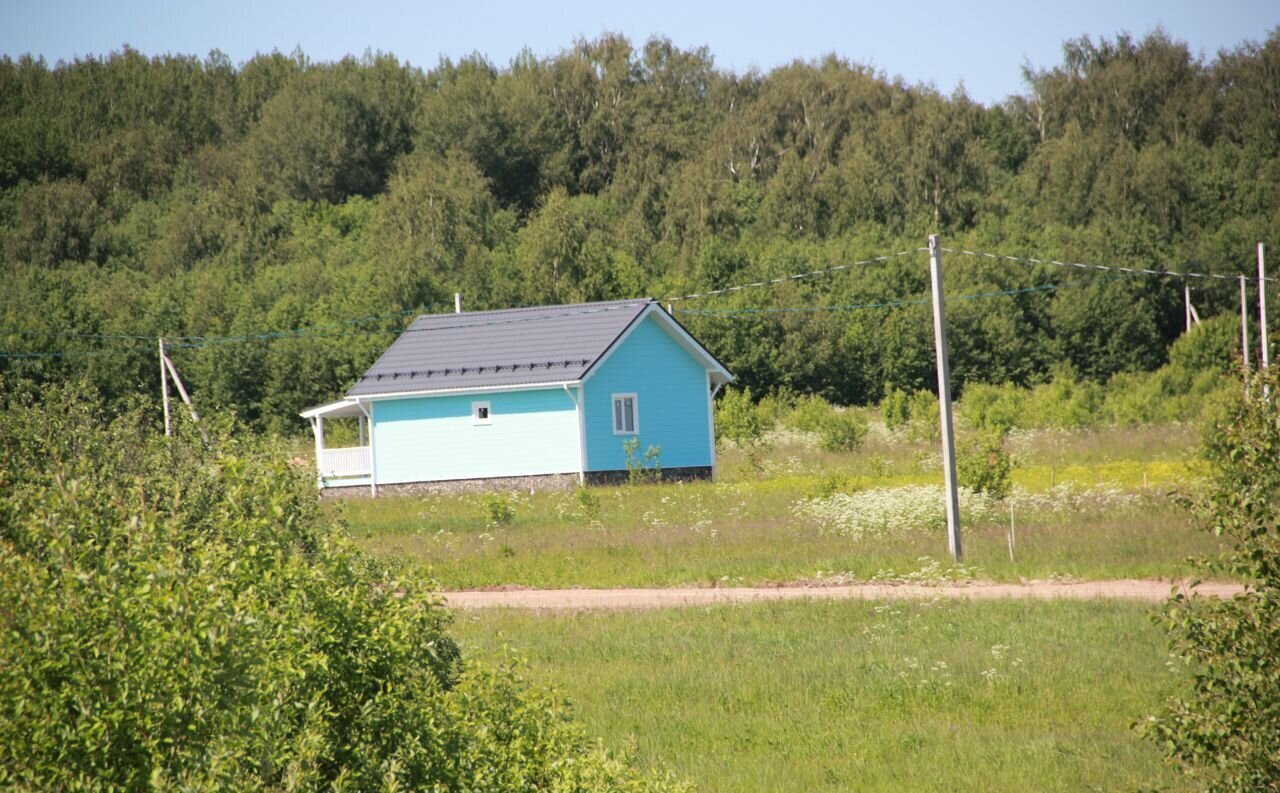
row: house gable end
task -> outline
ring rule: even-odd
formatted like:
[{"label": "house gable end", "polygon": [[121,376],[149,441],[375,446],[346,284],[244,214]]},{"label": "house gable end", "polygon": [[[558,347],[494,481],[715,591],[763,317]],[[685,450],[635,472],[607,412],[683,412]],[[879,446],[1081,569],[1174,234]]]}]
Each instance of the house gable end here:
[{"label": "house gable end", "polygon": [[[641,456],[650,446],[660,447],[659,461],[664,468],[709,467],[711,462],[707,408],[709,371],[699,359],[689,353],[663,321],[660,312],[639,319],[599,362],[583,383],[587,470],[592,471],[625,471],[627,460],[622,445],[629,440],[638,441]],[[629,409],[634,409],[635,434],[615,432],[615,398],[630,398]]]}]

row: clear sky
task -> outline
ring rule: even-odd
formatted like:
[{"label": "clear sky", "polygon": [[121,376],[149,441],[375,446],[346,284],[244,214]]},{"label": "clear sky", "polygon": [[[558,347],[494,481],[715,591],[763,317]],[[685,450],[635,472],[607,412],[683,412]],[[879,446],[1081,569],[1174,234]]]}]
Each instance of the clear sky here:
[{"label": "clear sky", "polygon": [[1280,2],[1269,0],[1070,0],[1046,3],[885,0],[878,2],[635,0],[628,2],[565,0],[555,3],[460,0],[412,2],[309,0],[199,0],[0,0],[0,53],[13,57],[26,53],[42,55],[51,63],[89,54],[102,55],[128,44],[146,54],[179,53],[205,56],[216,47],[238,64],[260,52],[302,50],[316,62],[371,50],[393,53],[417,66],[432,67],[442,58],[480,52],[502,67],[525,46],[540,56],[554,54],[580,37],[593,37],[605,31],[624,33],[637,45],[656,33],[683,47],[709,46],[718,67],[739,72],[755,67],[763,71],[798,58],[811,59],[832,52],[911,82],[931,83],[947,93],[962,83],[972,98],[990,104],[1022,90],[1021,65],[1048,66],[1059,63],[1062,41],[1086,34],[1110,37],[1123,30],[1140,37],[1158,25],[1205,57],[1247,40],[1262,41],[1280,22]]}]

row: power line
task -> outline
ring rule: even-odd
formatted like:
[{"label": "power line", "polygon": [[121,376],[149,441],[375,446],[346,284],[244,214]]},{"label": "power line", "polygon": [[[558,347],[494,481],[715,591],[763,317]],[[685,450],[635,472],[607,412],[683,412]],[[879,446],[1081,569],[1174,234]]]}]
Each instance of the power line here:
[{"label": "power line", "polygon": [[[396,333],[414,333],[459,330],[546,320],[617,310],[631,309],[648,300],[635,300],[616,304],[554,313],[540,312],[527,316],[485,320],[477,318],[460,322],[419,328],[360,330],[340,330],[353,325],[409,315],[433,316],[418,308],[365,316],[339,322],[252,334],[215,336],[211,335],[187,335],[163,336],[171,349],[200,349],[217,345],[304,338],[328,338]],[[1039,264],[1127,274],[1237,281],[1241,276],[1123,267],[1015,256],[962,249],[941,248],[944,252],[980,258],[1027,264]],[[915,248],[816,270],[718,289],[666,298],[659,302],[672,303],[722,295],[816,277],[925,252],[927,248]],[[924,300],[895,300],[852,305],[723,309],[676,309],[679,314],[708,316],[751,314],[870,310],[928,303]],[[53,359],[67,357],[92,357],[150,352],[149,346],[109,350],[79,350],[44,352],[0,352],[0,359]],[[124,341],[157,341],[161,336],[137,334],[96,334],[66,331],[37,331],[10,329],[0,331],[0,336],[8,335]],[[1064,285],[1043,285],[1026,288],[955,296],[950,300],[968,300],[1056,290]],[[1246,275],[1246,280],[1257,280]]]},{"label": "power line", "polygon": [[[808,313],[883,309],[931,303],[929,299],[909,299],[845,305],[788,307],[761,307],[722,309],[674,309],[678,313],[697,316],[729,316],[743,314]],[[1070,287],[1064,284],[1046,284],[1031,287],[949,296],[948,301],[979,299],[1012,296],[1022,294],[1051,291]]]},{"label": "power line", "polygon": [[[1218,279],[1236,282],[1242,274],[1229,275],[1210,273],[1185,272],[1144,268],[1137,268],[1062,261],[1029,257],[1023,257],[960,249],[942,248],[942,252],[989,259],[1029,264],[1042,264],[1080,269],[1118,272],[1136,275],[1150,275],[1183,278]],[[1267,281],[1275,281],[1275,278],[1267,277]],[[1245,275],[1250,280],[1258,280]]]},{"label": "power line", "polygon": [[713,296],[722,295],[747,289],[774,285],[787,282],[825,275],[861,266],[888,261],[928,250],[924,248],[917,248],[808,272],[798,273],[771,279],[704,292],[665,298],[659,302],[670,303]]},{"label": "power line", "polygon": [[[301,329],[252,335],[217,337],[163,337],[167,340],[171,338],[190,340],[165,345],[171,349],[199,349],[228,344],[285,339],[371,335],[392,332],[403,334],[478,328],[547,320],[612,311],[633,309],[654,302],[646,299],[570,311],[550,313],[542,312],[528,316],[464,322],[398,330],[343,331],[331,333],[304,333]],[[55,358],[70,356],[90,356],[149,352],[151,348],[138,347],[118,350],[72,351],[41,353],[0,353],[0,359]]]},{"label": "power line", "polygon": [[[177,342],[186,341],[238,341],[287,337],[295,335],[303,335],[311,331],[329,328],[338,328],[386,319],[396,318],[412,314],[426,314],[426,307],[416,308],[365,316],[353,319],[280,331],[274,331],[233,336],[195,335],[163,335],[164,339]],[[27,336],[31,337],[142,341],[156,341],[162,336],[156,335],[90,333],[63,331],[41,331],[17,329],[0,329],[0,336]]]},{"label": "power line", "polygon": [[[469,321],[457,324],[419,328],[327,332],[323,330],[414,314],[430,316],[424,307],[367,316],[339,322],[275,331],[236,335],[163,335],[171,349],[193,349],[220,344],[232,344],[293,338],[374,335],[384,333],[429,332],[518,323],[630,308],[642,301],[636,300],[623,305],[599,307],[568,312],[484,321]],[[913,249],[802,273],[798,273],[767,280],[704,292],[666,298],[662,302],[670,303],[726,294],[749,289],[820,276],[918,253],[926,249]],[[0,329],[0,336],[11,335],[50,338],[66,338],[120,341],[157,341],[161,335],[88,333],[68,331],[38,331],[18,329]],[[143,348],[122,350],[70,351],[43,353],[0,353],[0,358],[54,358],[69,355],[102,355],[131,353]],[[519,306],[504,310],[539,307]]]}]

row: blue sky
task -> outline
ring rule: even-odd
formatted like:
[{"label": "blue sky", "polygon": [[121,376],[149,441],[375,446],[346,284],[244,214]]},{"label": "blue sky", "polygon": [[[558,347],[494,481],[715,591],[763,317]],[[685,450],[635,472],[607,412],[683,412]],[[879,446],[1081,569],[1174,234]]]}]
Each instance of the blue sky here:
[{"label": "blue sky", "polygon": [[580,37],[593,37],[605,31],[621,32],[638,43],[657,33],[684,47],[709,46],[719,67],[739,72],[755,67],[764,71],[797,58],[810,59],[832,52],[911,82],[931,83],[948,93],[962,83],[972,98],[989,103],[1023,90],[1021,68],[1024,63],[1042,67],[1059,63],[1062,41],[1085,34],[1112,36],[1122,30],[1139,36],[1159,26],[1206,57],[1246,40],[1262,41],[1280,22],[1280,2],[1259,0],[1190,1],[1186,0],[1078,0],[1045,4],[929,1],[820,3],[812,0],[715,2],[647,0],[618,3],[565,0],[555,3],[450,0],[446,2],[338,2],[327,0],[173,2],[169,0],[0,0],[0,53],[14,57],[24,53],[41,54],[51,63],[88,54],[105,54],[127,43],[146,54],[173,53],[204,55],[216,47],[239,63],[262,51],[302,49],[316,62],[374,49],[392,53],[418,66],[431,67],[441,58],[480,52],[502,66],[526,46],[539,56],[553,54]]}]

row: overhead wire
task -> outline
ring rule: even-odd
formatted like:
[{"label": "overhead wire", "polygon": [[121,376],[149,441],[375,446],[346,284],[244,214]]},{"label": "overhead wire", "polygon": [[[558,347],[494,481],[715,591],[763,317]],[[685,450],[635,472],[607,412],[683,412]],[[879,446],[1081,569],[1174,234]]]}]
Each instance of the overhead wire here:
[{"label": "overhead wire", "polygon": [[[527,316],[485,320],[476,320],[401,329],[387,329],[363,331],[342,331],[330,333],[306,333],[285,331],[252,335],[213,337],[165,336],[167,349],[198,349],[221,345],[278,339],[357,336],[393,332],[401,334],[430,332],[507,325],[636,308],[654,301],[645,299],[619,302],[615,304],[562,312],[540,312]],[[0,359],[64,357],[70,355],[94,355],[119,354],[151,351],[150,346],[115,350],[70,351],[43,353],[0,353]],[[184,339],[188,340],[169,343],[169,339]],[[442,317],[446,314],[421,315]],[[150,337],[157,340],[161,337]]]},{"label": "overhead wire", "polygon": [[[434,325],[418,328],[323,332],[328,328],[338,327],[417,313],[421,316],[430,316],[419,308],[359,318],[339,323],[241,335],[163,335],[168,347],[174,349],[193,349],[216,345],[233,344],[293,338],[334,337],[357,335],[373,335],[392,332],[401,333],[433,332],[536,321],[631,308],[642,300],[634,300],[608,306],[599,306],[552,314],[542,312],[526,317],[512,317],[490,320],[469,320],[458,324]],[[669,297],[657,302],[672,303],[727,294],[744,290],[821,276],[919,253],[927,249],[921,248],[897,252],[815,270],[720,289]],[[23,335],[56,338],[74,338],[110,340],[158,341],[162,336],[137,334],[94,334],[60,331],[54,332],[0,329],[0,335]],[[145,351],[145,347],[132,349],[22,353],[0,353],[0,359],[25,358],[55,358],[70,355],[96,355],[129,353]]]},{"label": "overhead wire", "polygon": [[282,331],[273,331],[233,336],[199,335],[160,335],[93,333],[62,331],[43,331],[19,329],[0,329],[0,336],[25,336],[51,338],[69,338],[111,340],[156,341],[163,337],[166,341],[179,342],[193,340],[234,340],[238,341],[289,337],[327,328],[337,328],[369,322],[402,317],[412,314],[427,314],[426,306],[410,309],[371,315],[318,325],[301,327]]},{"label": "overhead wire", "polygon": [[771,279],[687,295],[664,298],[658,302],[669,303],[722,295],[749,289],[780,284],[782,283],[816,277],[871,264],[886,262],[897,258],[927,251],[927,248],[916,248],[812,271],[792,274]]},{"label": "overhead wire", "polygon": [[[434,315],[417,308],[366,316],[327,324],[241,335],[184,335],[96,334],[68,331],[37,331],[17,329],[1,329],[0,336],[31,336],[51,338],[97,339],[107,341],[157,341],[162,337],[170,349],[198,349],[219,345],[302,338],[326,338],[389,333],[421,333],[515,324],[632,308],[648,299],[639,299],[551,314],[541,310],[528,316],[484,320],[478,317],[461,322],[400,329],[341,330],[349,326],[415,314],[420,317],[443,316],[443,312]],[[1247,280],[1257,280],[1257,276],[1172,271],[1063,261],[942,247],[942,251],[950,254],[1027,264],[1040,264],[1125,274],[1238,281],[1242,276]],[[664,298],[658,302],[669,304],[723,295],[817,277],[926,252],[928,248],[915,248],[809,271],[717,289]],[[880,309],[925,303],[924,298],[837,306],[776,307],[729,309],[672,309],[676,314],[709,316],[744,314],[848,311]],[[34,352],[0,352],[0,359],[46,359],[76,356],[91,357],[149,352],[150,346],[117,349]],[[965,300],[1007,296],[1060,289],[1063,285],[1057,284],[954,296],[949,300]]]},{"label": "overhead wire", "polygon": [[[857,304],[789,307],[750,307],[723,309],[674,309],[676,313],[695,316],[727,316],[747,314],[803,313],[838,312],[883,309],[931,303],[929,298],[916,299],[883,301]],[[1069,287],[1064,284],[1046,284],[1024,288],[992,291],[948,296],[947,301],[969,300],[1013,296],[1022,294],[1051,291]]]},{"label": "overhead wire", "polygon": [[[1243,276],[1248,280],[1257,280],[1257,276],[1251,276],[1247,273],[1231,274],[1203,273],[1128,267],[1113,265],[1104,265],[1017,256],[980,251],[942,247],[941,251],[952,254],[1029,264],[1041,264],[1080,269],[1118,272],[1139,275],[1148,275],[1183,278],[1218,279],[1236,282]],[[1266,281],[1277,281],[1275,277],[1266,277]]]}]

